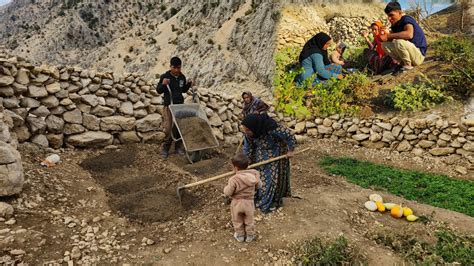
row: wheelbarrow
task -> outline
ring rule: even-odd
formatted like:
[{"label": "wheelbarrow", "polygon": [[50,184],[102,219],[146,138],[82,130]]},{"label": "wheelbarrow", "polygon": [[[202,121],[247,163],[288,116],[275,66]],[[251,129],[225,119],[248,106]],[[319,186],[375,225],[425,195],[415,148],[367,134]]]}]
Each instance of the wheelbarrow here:
[{"label": "wheelbarrow", "polygon": [[[200,160],[201,160],[204,150],[218,147],[219,145],[218,141],[213,133],[206,114],[202,109],[200,104],[198,103],[199,99],[193,89],[192,98],[194,103],[184,104],[173,104],[172,98],[171,96],[169,108],[172,116],[173,126],[176,127],[178,135],[173,129],[171,132],[171,136],[174,141],[182,141],[185,151],[186,157],[191,164]],[[190,140],[182,136],[189,136],[190,132],[187,130],[193,130],[182,123],[188,122],[190,118],[199,118],[194,120],[200,122],[199,135],[204,140],[197,145]],[[169,86],[167,86],[170,96],[172,95]]]}]

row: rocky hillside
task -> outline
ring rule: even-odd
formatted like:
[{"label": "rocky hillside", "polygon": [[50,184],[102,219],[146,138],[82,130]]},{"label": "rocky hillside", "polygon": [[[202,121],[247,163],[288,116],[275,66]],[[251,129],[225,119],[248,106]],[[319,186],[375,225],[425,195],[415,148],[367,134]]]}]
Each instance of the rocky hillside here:
[{"label": "rocky hillside", "polygon": [[277,4],[265,3],[258,4],[254,1],[235,0],[231,1],[206,1],[201,4],[192,5],[183,1],[174,1],[170,4],[159,1],[136,2],[123,0],[113,1],[107,0],[93,1],[71,0],[64,1],[54,0],[15,0],[7,8],[0,12],[0,39],[9,48],[10,53],[27,58],[36,63],[46,63],[56,65],[76,65],[101,71],[113,71],[117,73],[132,72],[140,72],[149,77],[154,77],[167,69],[170,56],[179,54],[184,60],[184,70],[188,77],[195,79],[203,86],[222,89],[240,86],[239,90],[247,86],[260,87],[269,85],[272,71],[272,58],[275,21],[278,17]]},{"label": "rocky hillside", "polygon": [[[200,86],[233,94],[249,89],[266,98],[271,97],[271,82],[274,65],[272,58],[277,44],[303,42],[320,30],[330,31],[337,39],[347,40],[358,34],[358,30],[379,15],[381,10],[377,4],[344,4],[345,9],[338,5],[306,4],[288,8],[279,1],[234,0],[228,1],[204,1],[193,4],[185,1],[152,1],[104,0],[94,1],[72,0],[15,0],[0,12],[0,39],[6,46],[11,54],[26,58],[34,63],[40,64],[76,66],[97,71],[112,71],[116,73],[138,72],[148,78],[154,78],[168,68],[169,57],[179,54],[184,60],[184,71],[187,76],[197,81]],[[297,32],[303,30],[302,35]]]}]

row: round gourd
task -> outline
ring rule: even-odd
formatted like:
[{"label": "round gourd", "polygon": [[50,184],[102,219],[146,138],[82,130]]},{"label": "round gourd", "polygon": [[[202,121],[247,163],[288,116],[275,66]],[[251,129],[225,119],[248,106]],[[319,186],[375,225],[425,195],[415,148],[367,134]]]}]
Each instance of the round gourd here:
[{"label": "round gourd", "polygon": [[412,222],[417,220],[418,218],[418,217],[412,214],[413,215],[409,215],[406,217],[407,221],[408,221]]},{"label": "round gourd", "polygon": [[366,209],[368,209],[370,211],[375,211],[377,210],[377,206],[375,202],[371,201],[366,201],[364,205]]},{"label": "round gourd", "polygon": [[384,204],[380,201],[376,201],[378,202],[375,202],[378,210],[380,212],[385,212],[385,208]]},{"label": "round gourd", "polygon": [[413,212],[410,208],[406,207],[403,207],[403,214],[405,217],[409,217],[408,216],[413,214]]},{"label": "round gourd", "polygon": [[378,194],[372,194],[370,195],[369,196],[369,200],[375,202],[379,201],[382,202],[383,202],[383,198]]},{"label": "round gourd", "polygon": [[401,218],[403,215],[403,209],[401,205],[397,205],[391,209],[391,216],[395,218]]},{"label": "round gourd", "polygon": [[396,206],[396,204],[392,203],[384,203],[384,205],[387,210],[391,210],[392,208]]}]

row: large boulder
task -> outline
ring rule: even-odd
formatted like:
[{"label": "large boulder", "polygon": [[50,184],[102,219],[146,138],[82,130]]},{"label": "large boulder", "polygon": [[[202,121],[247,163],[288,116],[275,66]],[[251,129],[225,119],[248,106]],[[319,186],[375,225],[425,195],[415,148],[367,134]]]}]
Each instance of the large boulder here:
[{"label": "large boulder", "polygon": [[78,147],[101,147],[106,146],[112,144],[113,140],[113,136],[110,134],[105,132],[97,131],[90,131],[76,135],[71,136],[67,138],[67,143],[73,146]]}]

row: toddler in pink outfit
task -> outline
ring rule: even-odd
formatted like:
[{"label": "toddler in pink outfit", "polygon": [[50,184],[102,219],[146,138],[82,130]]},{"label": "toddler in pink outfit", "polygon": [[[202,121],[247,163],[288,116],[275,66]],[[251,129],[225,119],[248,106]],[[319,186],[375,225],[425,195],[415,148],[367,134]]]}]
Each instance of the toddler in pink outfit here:
[{"label": "toddler in pink outfit", "polygon": [[255,211],[254,196],[257,188],[261,187],[260,175],[257,170],[247,170],[249,163],[249,159],[243,154],[239,154],[232,158],[232,163],[236,174],[230,178],[227,185],[224,189],[224,194],[227,196],[232,198],[231,207],[231,217],[234,229],[235,230],[234,237],[238,242],[244,242],[242,241],[250,242],[254,240],[256,236],[255,234],[254,215]]}]

